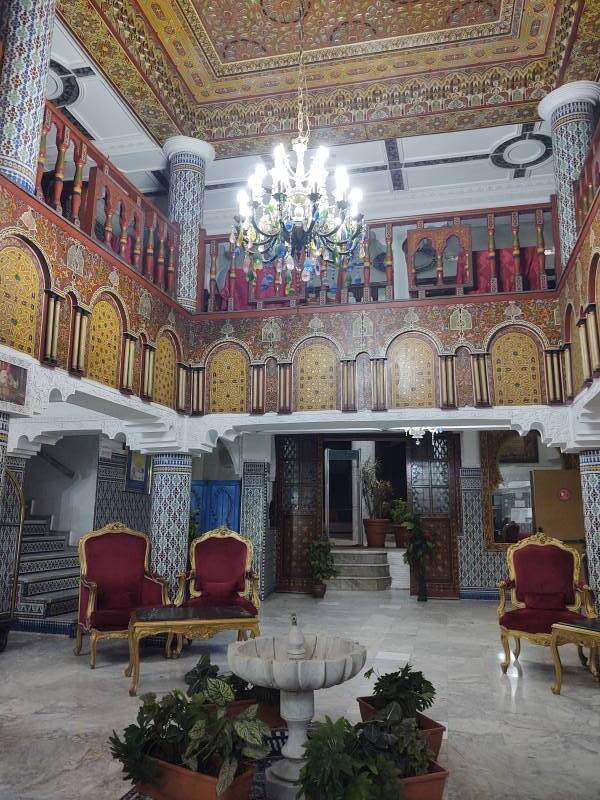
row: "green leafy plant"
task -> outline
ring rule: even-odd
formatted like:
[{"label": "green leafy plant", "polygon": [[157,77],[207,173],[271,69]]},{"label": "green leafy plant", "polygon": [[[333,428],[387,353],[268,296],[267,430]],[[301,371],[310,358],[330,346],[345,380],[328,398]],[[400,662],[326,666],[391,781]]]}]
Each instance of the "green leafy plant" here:
[{"label": "green leafy plant", "polygon": [[380,756],[390,761],[399,776],[405,778],[427,773],[432,755],[428,748],[426,736],[420,731],[414,718],[404,717],[399,703],[389,703],[374,719],[356,725],[357,734],[363,750],[371,755]]},{"label": "green leafy plant", "polygon": [[369,519],[384,519],[388,517],[390,508],[389,504],[393,493],[393,487],[389,481],[383,480],[379,477],[381,469],[381,462],[375,459],[368,458],[361,469],[362,492],[366,507]]},{"label": "green leafy plant", "polygon": [[435,540],[432,534],[424,530],[422,524],[420,515],[411,511],[406,510],[401,524],[408,532],[408,540],[404,559],[410,566],[419,568],[423,565],[427,557],[431,555],[435,552]]},{"label": "green leafy plant", "polygon": [[[125,729],[122,740],[114,731],[109,740],[112,756],[123,764],[124,778],[135,784],[156,782],[160,769],[157,759],[217,778],[217,795],[223,794],[231,784],[239,771],[252,762],[266,757],[270,749],[264,745],[269,732],[268,726],[256,718],[258,706],[254,705],[240,713],[234,720],[227,717],[227,705],[233,694],[228,684],[213,676],[206,677],[207,695],[202,692],[189,696],[175,689],[158,701],[154,693],[142,696],[135,724],[130,725]],[[210,693],[210,702],[215,702],[217,707],[211,708],[205,705]]]},{"label": "green leafy plant", "polygon": [[335,566],[329,540],[325,538],[320,538],[312,541],[309,546],[308,554],[309,566],[312,578],[315,583],[321,583],[330,578],[334,577],[339,573]]},{"label": "green leafy plant", "polygon": [[305,762],[300,775],[300,787],[307,800],[397,800],[399,796],[398,774],[390,760],[380,753],[362,747],[357,730],[344,718],[333,721],[327,716],[325,722],[315,725],[305,746]]},{"label": "green leafy plant", "polygon": [[[279,707],[280,690],[260,687],[247,682],[233,673],[220,673],[218,666],[211,664],[210,655],[203,654],[194,668],[184,675],[184,679],[187,685],[187,695],[203,694],[207,704],[216,702],[214,698],[217,688],[223,694],[231,691],[231,698],[228,702],[235,700],[253,700],[258,703],[262,703]],[[222,682],[226,685],[227,689],[221,686]],[[219,683],[214,683],[215,678]]]},{"label": "green leafy plant", "polygon": [[393,523],[401,525],[404,527],[403,523],[406,521],[411,521],[413,515],[406,500],[402,498],[396,498],[390,506],[390,517]]},{"label": "green leafy plant", "polygon": [[[410,664],[406,663],[402,669],[378,676],[374,686],[371,702],[376,709],[383,710],[391,704],[397,705],[402,718],[414,718],[416,714],[428,708],[433,704],[436,692],[432,683],[426,679],[421,671],[413,670]],[[373,676],[375,670],[371,669],[364,673],[367,680]]]}]

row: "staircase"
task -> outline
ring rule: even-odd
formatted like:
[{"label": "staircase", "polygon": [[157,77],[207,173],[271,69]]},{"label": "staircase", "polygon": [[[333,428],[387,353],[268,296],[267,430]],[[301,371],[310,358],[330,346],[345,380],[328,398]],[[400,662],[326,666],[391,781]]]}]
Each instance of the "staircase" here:
[{"label": "staircase", "polygon": [[327,584],[330,589],[360,591],[376,591],[390,588],[392,580],[390,575],[387,552],[383,549],[360,548],[333,548],[332,552],[335,565],[339,572],[337,577],[329,580]]},{"label": "staircase", "polygon": [[24,521],[18,584],[16,615],[19,619],[44,619],[76,611],[78,607],[79,577],[80,573],[77,549],[68,545],[69,533],[51,530],[51,521],[49,517],[31,516]]}]

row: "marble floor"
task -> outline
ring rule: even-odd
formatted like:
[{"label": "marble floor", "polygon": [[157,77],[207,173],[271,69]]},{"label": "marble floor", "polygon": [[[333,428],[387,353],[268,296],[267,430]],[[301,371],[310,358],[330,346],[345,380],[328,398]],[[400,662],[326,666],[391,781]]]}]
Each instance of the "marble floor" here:
[{"label": "marble floor", "polygon": [[[273,595],[262,606],[263,633],[285,632],[290,612],[297,611],[303,629],[351,636],[369,647],[367,664],[385,672],[410,659],[437,687],[437,699],[431,715],[448,727],[439,760],[451,770],[445,800],[598,800],[600,796],[600,687],[580,666],[574,646],[562,649],[564,667],[563,694],[557,698],[550,691],[553,674],[548,650],[524,643],[519,664],[503,676],[500,669],[501,653],[494,603],[482,601],[432,601],[419,605],[402,590],[371,593],[329,592],[323,602],[299,595]],[[125,642],[100,642],[97,670],[89,670],[86,657],[74,658],[71,640],[60,636],[12,633],[5,653],[0,656],[0,800],[117,800],[128,790],[108,752],[107,737],[114,728],[119,731],[135,718],[138,701],[128,695],[128,681],[123,675],[127,654]],[[166,661],[159,650],[148,649],[143,656],[141,690],[161,692],[184,686],[183,675],[207,648],[217,663],[226,663],[226,646],[233,634],[223,634],[209,642],[192,644],[178,661]],[[357,695],[368,694],[369,685],[360,674],[352,681],[317,695],[317,715],[358,717]]]}]

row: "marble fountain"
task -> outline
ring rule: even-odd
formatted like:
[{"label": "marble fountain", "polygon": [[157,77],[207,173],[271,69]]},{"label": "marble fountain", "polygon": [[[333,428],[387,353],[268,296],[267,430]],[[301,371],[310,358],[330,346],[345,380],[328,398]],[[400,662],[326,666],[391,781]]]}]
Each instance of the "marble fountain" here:
[{"label": "marble fountain", "polygon": [[353,640],[327,635],[305,634],[298,628],[296,615],[292,613],[290,630],[287,637],[261,637],[244,642],[235,642],[228,646],[228,660],[230,669],[241,678],[256,685],[280,690],[280,713],[288,725],[288,740],[282,751],[283,759],[275,762],[266,772],[267,800],[296,800],[299,796],[297,781],[304,762],[304,748],[308,727],[314,715],[314,692],[340,684],[352,678],[364,667],[367,649]]}]

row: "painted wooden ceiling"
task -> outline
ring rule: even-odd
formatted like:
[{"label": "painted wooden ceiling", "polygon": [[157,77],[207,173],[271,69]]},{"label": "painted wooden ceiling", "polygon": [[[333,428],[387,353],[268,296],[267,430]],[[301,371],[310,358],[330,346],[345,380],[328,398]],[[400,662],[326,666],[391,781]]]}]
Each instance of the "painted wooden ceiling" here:
[{"label": "painted wooden ceiling", "polygon": [[[553,87],[567,80],[597,78],[600,62],[600,0],[343,0],[307,0],[305,43],[311,124],[318,141],[340,144],[534,121],[537,101]],[[295,86],[298,55],[298,0],[57,0],[60,17],[141,122],[158,143],[176,133],[202,136],[213,143],[220,158],[269,151],[274,143],[293,134],[296,114]]]}]

